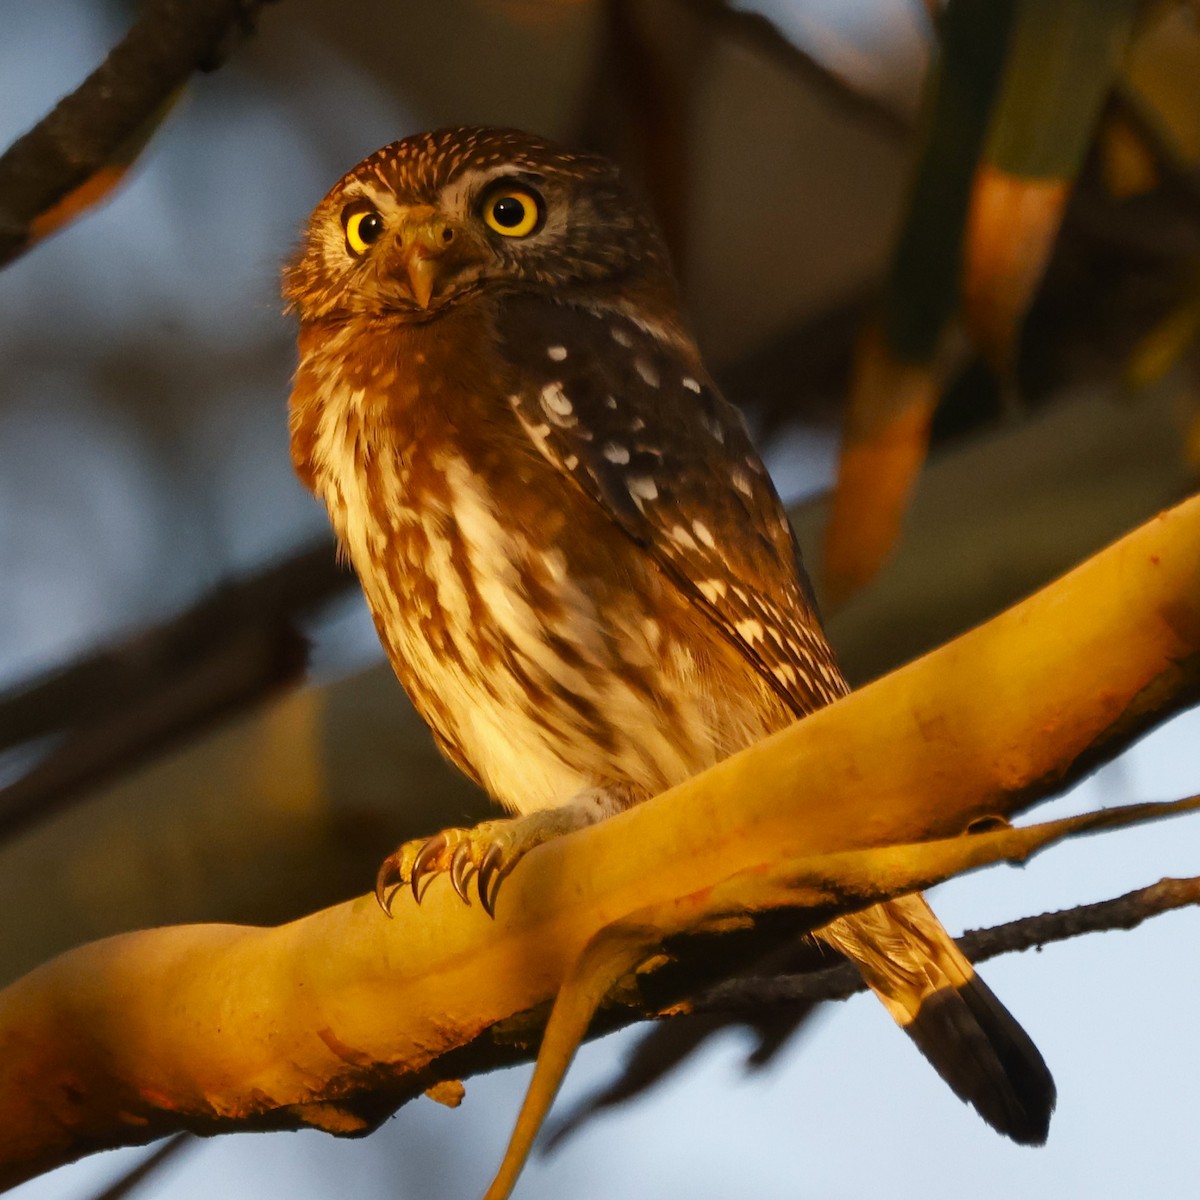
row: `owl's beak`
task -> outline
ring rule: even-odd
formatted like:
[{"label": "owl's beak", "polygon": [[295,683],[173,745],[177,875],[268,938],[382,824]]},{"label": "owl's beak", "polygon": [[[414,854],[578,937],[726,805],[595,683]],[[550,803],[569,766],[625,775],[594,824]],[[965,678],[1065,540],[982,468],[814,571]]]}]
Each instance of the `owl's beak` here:
[{"label": "owl's beak", "polygon": [[399,255],[413,298],[422,309],[428,309],[436,287],[445,270],[447,254],[459,239],[459,231],[453,222],[432,206],[421,205],[408,209],[399,233]]},{"label": "owl's beak", "polygon": [[428,257],[414,251],[406,259],[406,271],[410,288],[414,298],[422,309],[428,309],[438,277],[439,263],[436,258]]}]

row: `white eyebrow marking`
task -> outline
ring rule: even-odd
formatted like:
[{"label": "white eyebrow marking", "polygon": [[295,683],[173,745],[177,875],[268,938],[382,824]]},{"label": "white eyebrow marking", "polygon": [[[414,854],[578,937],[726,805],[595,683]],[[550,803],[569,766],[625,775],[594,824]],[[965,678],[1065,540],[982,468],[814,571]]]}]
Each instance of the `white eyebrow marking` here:
[{"label": "white eyebrow marking", "polygon": [[567,350],[565,346],[559,345],[552,345],[547,348],[546,354],[552,361],[561,362],[565,360],[567,356]]}]

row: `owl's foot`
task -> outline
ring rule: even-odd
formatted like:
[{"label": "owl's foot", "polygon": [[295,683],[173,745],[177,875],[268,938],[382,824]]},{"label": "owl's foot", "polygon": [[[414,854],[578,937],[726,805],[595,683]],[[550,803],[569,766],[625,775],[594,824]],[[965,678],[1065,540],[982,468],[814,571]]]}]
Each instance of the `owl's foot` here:
[{"label": "owl's foot", "polygon": [[558,836],[580,829],[628,806],[631,801],[626,789],[598,788],[581,794],[567,804],[517,817],[483,822],[472,828],[450,828],[431,837],[407,841],[383,861],[376,878],[375,895],[384,912],[391,916],[391,906],[397,892],[407,884],[418,904],[433,876],[447,873],[454,890],[469,905],[472,880],[484,910],[492,917],[500,883],[528,851]]}]

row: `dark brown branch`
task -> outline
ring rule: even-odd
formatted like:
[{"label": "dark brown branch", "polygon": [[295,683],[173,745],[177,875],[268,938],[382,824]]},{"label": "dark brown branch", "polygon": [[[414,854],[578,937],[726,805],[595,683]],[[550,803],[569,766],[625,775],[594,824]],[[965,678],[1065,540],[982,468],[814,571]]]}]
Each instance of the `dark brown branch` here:
[{"label": "dark brown branch", "polygon": [[149,0],[132,29],[88,78],[0,157],[0,266],[18,256],[28,243],[31,224],[113,159],[119,148],[135,135],[194,71],[215,68],[239,37],[249,31],[254,13],[267,0]]},{"label": "dark brown branch", "polygon": [[[1149,918],[1180,908],[1200,904],[1200,876],[1186,879],[1165,878],[1156,883],[1112,899],[1016,920],[993,928],[965,932],[958,942],[972,962],[980,962],[1007,953],[1022,951],[1093,932],[1135,928]],[[866,988],[859,974],[848,962],[804,975],[773,978],[742,978],[721,983],[697,999],[692,1009],[697,1013],[737,1014],[778,1005],[806,1005],[821,1001],[845,999]]]},{"label": "dark brown branch", "polygon": [[206,722],[259,699],[302,674],[306,646],[295,625],[299,615],[351,585],[351,576],[336,565],[332,544],[324,541],[245,580],[230,582],[178,617],[0,698],[0,750],[49,738],[61,739],[38,765],[0,792],[0,838],[49,813],[50,806],[130,766],[178,736],[192,733]]}]

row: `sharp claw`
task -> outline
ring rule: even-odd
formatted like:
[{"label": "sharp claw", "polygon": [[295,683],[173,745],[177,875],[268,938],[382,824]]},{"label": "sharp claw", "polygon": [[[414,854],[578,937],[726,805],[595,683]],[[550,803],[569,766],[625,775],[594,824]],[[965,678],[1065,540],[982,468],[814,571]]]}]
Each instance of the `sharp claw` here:
[{"label": "sharp claw", "polygon": [[469,842],[463,841],[455,850],[449,870],[451,883],[456,893],[464,903],[470,904],[470,898],[467,889],[467,881],[471,872],[475,871],[475,865],[471,858],[471,848]]},{"label": "sharp claw", "polygon": [[380,907],[386,916],[392,918],[391,906],[395,893],[399,886],[390,887],[390,878],[395,866],[393,856],[389,856],[382,864],[377,874],[375,885],[375,896]]},{"label": "sharp claw", "polygon": [[486,852],[480,865],[477,886],[481,904],[488,916],[494,918],[494,908],[502,873],[503,850],[499,844],[493,843]]},{"label": "sharp claw", "polygon": [[419,904],[421,900],[419,886],[431,862],[446,848],[446,839],[443,833],[428,839],[417,854],[412,866],[410,876],[410,884],[415,900]]}]

